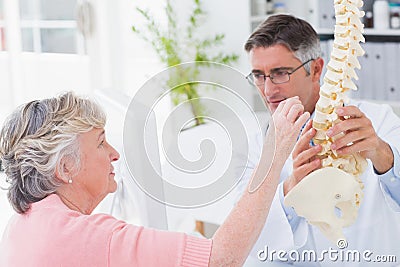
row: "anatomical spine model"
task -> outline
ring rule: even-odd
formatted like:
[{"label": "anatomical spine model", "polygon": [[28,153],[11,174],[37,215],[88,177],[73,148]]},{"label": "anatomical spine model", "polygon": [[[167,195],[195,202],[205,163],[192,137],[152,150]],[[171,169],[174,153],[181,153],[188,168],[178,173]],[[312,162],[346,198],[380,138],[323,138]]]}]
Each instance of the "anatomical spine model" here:
[{"label": "anatomical spine model", "polygon": [[359,19],[364,16],[364,12],[358,9],[363,6],[363,0],[334,0],[336,22],[334,36],[334,42],[323,84],[320,90],[320,97],[316,105],[313,126],[317,132],[313,142],[322,146],[322,150],[318,155],[322,161],[322,168],[310,174],[288,193],[285,199],[285,205],[292,206],[298,215],[305,217],[308,222],[318,227],[326,237],[335,244],[341,240],[345,240],[342,228],[350,225],[355,222],[363,195],[363,184],[359,177],[367,165],[366,160],[358,153],[340,156],[330,148],[331,143],[345,134],[342,133],[329,139],[326,133],[330,128],[344,119],[335,114],[336,108],[343,106],[348,100],[345,93],[350,90],[358,90],[352,79],[358,79],[354,69],[361,68],[357,58],[365,53],[359,43],[365,41],[363,34],[363,25]]}]

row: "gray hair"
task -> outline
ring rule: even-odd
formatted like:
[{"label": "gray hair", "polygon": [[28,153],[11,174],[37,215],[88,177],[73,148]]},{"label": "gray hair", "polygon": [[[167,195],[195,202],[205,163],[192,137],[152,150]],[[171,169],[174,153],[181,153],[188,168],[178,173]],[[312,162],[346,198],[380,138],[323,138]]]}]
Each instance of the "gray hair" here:
[{"label": "gray hair", "polygon": [[8,198],[15,211],[19,213],[24,213],[29,209],[30,204],[41,200],[50,194],[54,193],[63,182],[55,176],[57,171],[64,178],[66,176],[60,163],[64,159],[71,160],[73,167],[73,172],[78,171],[80,167],[80,156],[78,142],[79,133],[87,132],[94,128],[100,128],[105,127],[106,115],[94,101],[75,96],[71,91],[58,97],[37,101],[33,101],[21,106],[8,117],[0,133],[0,157],[3,161],[7,180],[10,184],[8,194]]},{"label": "gray hair", "polygon": [[[262,47],[267,48],[279,44],[286,46],[290,51],[294,52],[295,56],[302,62],[305,62],[310,59],[316,59],[321,57],[321,49],[318,35],[310,24],[303,20],[290,15],[279,14],[271,16],[259,25],[247,40],[244,47],[247,52],[250,52],[253,48]],[[309,63],[304,66],[308,74],[310,72],[310,65]]]}]

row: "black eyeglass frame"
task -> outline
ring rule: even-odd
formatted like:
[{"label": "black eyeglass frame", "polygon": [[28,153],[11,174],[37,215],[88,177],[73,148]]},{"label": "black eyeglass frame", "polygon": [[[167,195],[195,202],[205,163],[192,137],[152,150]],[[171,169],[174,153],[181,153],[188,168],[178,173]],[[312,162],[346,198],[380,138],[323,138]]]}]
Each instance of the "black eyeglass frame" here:
[{"label": "black eyeglass frame", "polygon": [[311,61],[316,60],[312,58],[301,64],[301,65],[290,71],[287,71],[287,80],[282,82],[274,82],[274,78],[273,73],[268,75],[262,74],[257,74],[260,75],[264,76],[263,83],[258,85],[255,83],[254,74],[253,72],[249,73],[246,77],[246,78],[252,85],[259,86],[264,86],[265,84],[266,78],[269,78],[273,84],[281,84],[286,83],[290,81],[290,75],[291,75],[299,69]]}]

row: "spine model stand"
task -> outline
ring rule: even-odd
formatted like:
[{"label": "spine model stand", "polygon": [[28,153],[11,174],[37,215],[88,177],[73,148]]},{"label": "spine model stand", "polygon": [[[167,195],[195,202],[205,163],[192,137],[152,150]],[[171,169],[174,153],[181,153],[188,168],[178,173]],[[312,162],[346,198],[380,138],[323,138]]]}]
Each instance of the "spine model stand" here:
[{"label": "spine model stand", "polygon": [[363,184],[359,177],[367,165],[366,160],[358,153],[347,155],[339,155],[330,148],[333,141],[345,134],[343,133],[330,138],[325,134],[331,127],[345,119],[336,114],[336,108],[341,107],[348,102],[347,91],[358,90],[352,79],[358,79],[354,68],[361,68],[357,57],[364,55],[364,50],[360,47],[360,42],[365,42],[363,35],[363,25],[359,19],[365,15],[360,9],[363,5],[363,0],[334,0],[336,23],[334,33],[334,41],[330,58],[320,91],[320,97],[315,108],[315,116],[313,120],[313,127],[317,132],[312,142],[323,146],[319,156],[322,161],[322,168],[311,173],[289,192],[285,198],[285,205],[293,207],[298,215],[306,218],[309,223],[318,227],[327,238],[336,244],[345,241],[342,228],[351,225],[356,219],[363,196]]}]

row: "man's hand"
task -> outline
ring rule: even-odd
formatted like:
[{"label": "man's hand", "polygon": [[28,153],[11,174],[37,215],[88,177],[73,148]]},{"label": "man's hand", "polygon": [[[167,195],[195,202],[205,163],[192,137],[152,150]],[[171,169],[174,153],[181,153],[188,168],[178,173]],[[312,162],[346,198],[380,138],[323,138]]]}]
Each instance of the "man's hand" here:
[{"label": "man's hand", "polygon": [[283,185],[284,192],[284,196],[306,176],[313,171],[321,167],[321,160],[314,157],[322,150],[320,145],[315,146],[311,146],[310,143],[311,139],[315,136],[316,130],[312,128],[312,119],[306,125],[297,143],[296,144],[292,153],[293,163],[293,171],[291,175],[286,179]]},{"label": "man's hand", "polygon": [[327,133],[330,138],[342,132],[346,135],[339,138],[331,145],[331,149],[337,151],[338,155],[351,154],[358,152],[364,157],[371,160],[375,169],[379,173],[384,173],[393,167],[394,161],[394,155],[389,145],[377,136],[370,120],[355,106],[347,106],[336,109],[336,113],[342,117],[349,117],[349,118],[332,127]]}]

